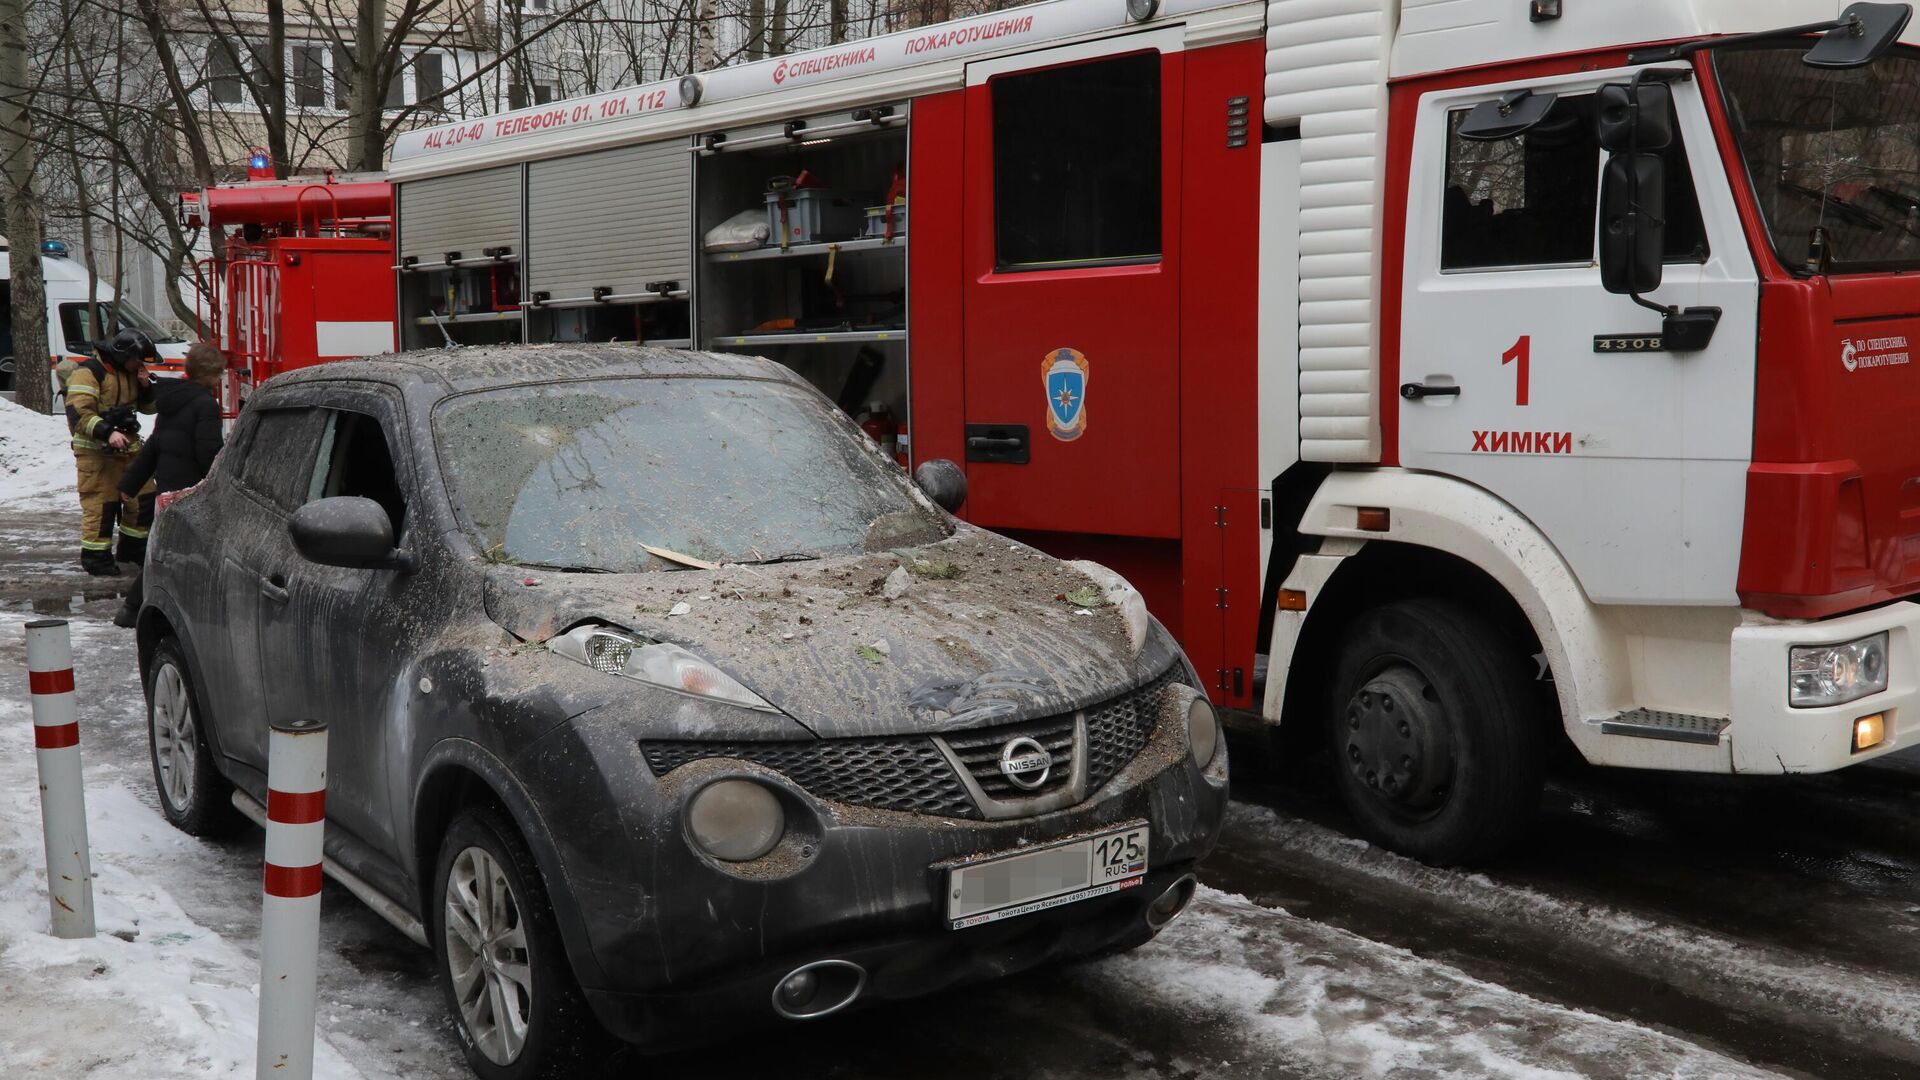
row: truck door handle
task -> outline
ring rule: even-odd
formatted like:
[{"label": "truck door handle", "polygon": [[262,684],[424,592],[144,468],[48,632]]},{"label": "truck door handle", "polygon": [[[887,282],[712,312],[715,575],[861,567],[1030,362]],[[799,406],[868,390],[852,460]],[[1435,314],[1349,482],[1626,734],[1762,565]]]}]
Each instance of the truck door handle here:
[{"label": "truck door handle", "polygon": [[260,591],[263,596],[276,603],[284,604],[288,600],[289,596],[284,576],[279,574],[275,574],[270,576],[262,578],[260,582]]},{"label": "truck door handle", "polygon": [[993,424],[966,424],[965,429],[966,459],[970,462],[1025,464],[1030,460],[1029,430],[1027,425]]},{"label": "truck door handle", "polygon": [[1427,397],[1460,396],[1461,388],[1457,385],[1428,386],[1422,383],[1412,382],[1400,385],[1400,395],[1407,400],[1419,400]]}]

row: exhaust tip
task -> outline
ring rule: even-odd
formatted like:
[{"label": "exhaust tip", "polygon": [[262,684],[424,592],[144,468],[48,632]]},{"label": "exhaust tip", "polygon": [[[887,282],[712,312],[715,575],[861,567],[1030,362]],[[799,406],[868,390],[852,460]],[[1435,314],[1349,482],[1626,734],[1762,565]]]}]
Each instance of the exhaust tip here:
[{"label": "exhaust tip", "polygon": [[1186,874],[1176,880],[1148,905],[1145,914],[1146,923],[1155,931],[1162,929],[1185,911],[1190,904],[1197,887],[1196,878],[1191,874]]},{"label": "exhaust tip", "polygon": [[868,974],[859,964],[835,959],[814,962],[798,967],[779,980],[772,993],[772,1007],[779,1016],[792,1020],[807,1020],[831,1015],[853,1003],[864,989]]}]

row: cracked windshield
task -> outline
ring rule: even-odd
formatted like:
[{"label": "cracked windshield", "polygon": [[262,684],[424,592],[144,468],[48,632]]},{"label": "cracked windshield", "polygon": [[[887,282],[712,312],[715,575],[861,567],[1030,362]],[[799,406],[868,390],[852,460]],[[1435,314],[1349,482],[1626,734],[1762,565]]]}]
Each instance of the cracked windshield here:
[{"label": "cracked windshield", "polygon": [[926,543],[946,536],[946,524],[820,400],[804,391],[770,382],[692,378],[658,378],[513,388],[453,398],[436,410],[434,426],[450,488],[492,560],[517,564],[605,572],[668,570],[711,563],[784,561]]},{"label": "cracked windshield", "polygon": [[1909,269],[1920,265],[1920,53],[1902,47],[1865,66],[1852,69],[1817,69],[1802,62],[1805,46],[1797,42],[1776,47],[1720,51],[1714,59],[1734,131],[1774,245],[1785,264],[1815,272]]}]

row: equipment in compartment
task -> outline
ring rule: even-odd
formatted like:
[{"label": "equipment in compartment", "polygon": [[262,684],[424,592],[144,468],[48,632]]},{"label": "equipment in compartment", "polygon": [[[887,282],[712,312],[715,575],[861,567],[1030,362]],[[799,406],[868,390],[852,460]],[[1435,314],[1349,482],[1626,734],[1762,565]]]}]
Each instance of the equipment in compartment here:
[{"label": "equipment in compartment", "polygon": [[776,176],[769,180],[765,198],[768,227],[784,249],[792,245],[851,239],[862,233],[866,199],[851,192],[822,186],[809,170],[804,169],[796,176]]}]

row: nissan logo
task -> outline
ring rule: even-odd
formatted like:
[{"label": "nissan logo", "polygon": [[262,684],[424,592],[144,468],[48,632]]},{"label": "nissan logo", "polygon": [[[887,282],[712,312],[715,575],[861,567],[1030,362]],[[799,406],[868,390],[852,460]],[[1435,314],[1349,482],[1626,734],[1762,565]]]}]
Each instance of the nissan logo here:
[{"label": "nissan logo", "polygon": [[1025,790],[1034,790],[1042,786],[1049,777],[1053,761],[1051,754],[1039,742],[1027,737],[1017,737],[1006,743],[1001,752],[998,763],[1000,771],[1012,785]]}]

